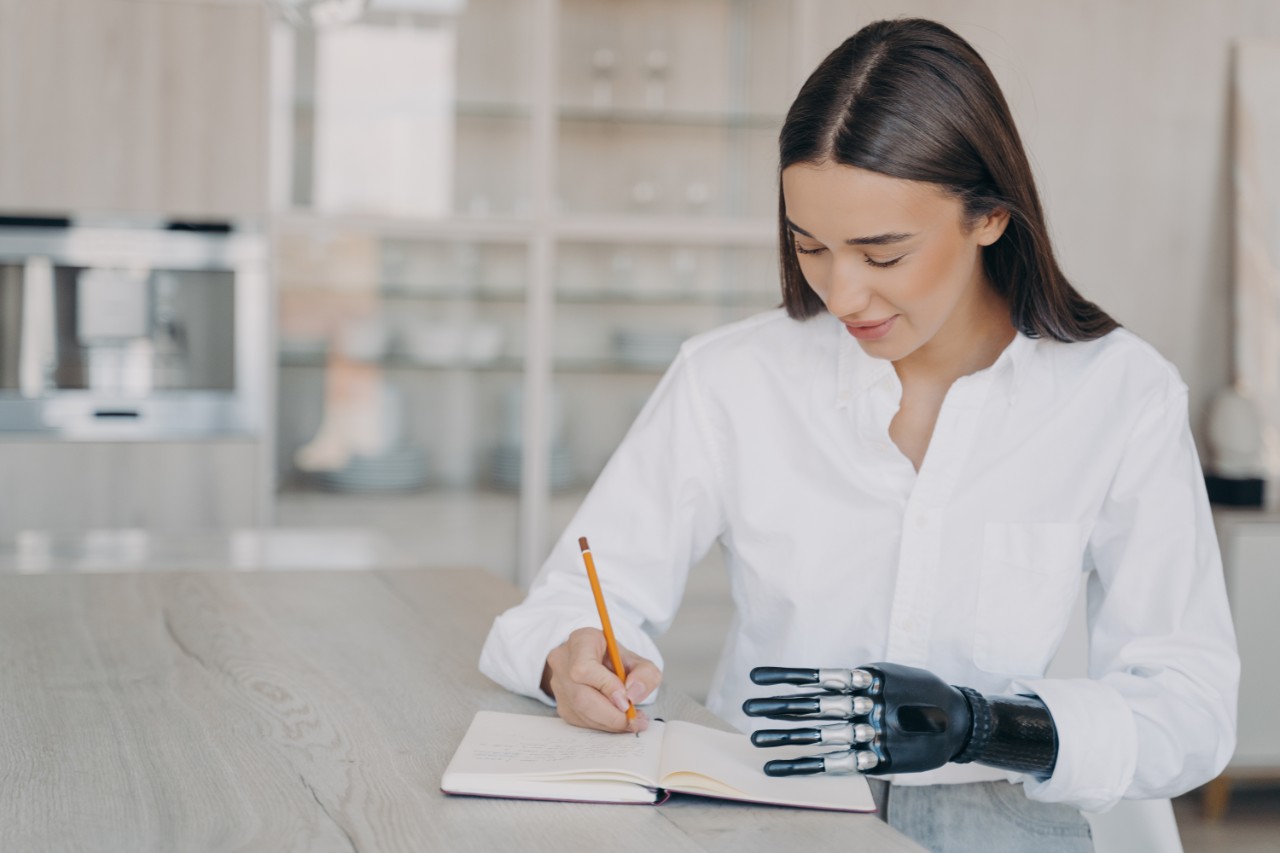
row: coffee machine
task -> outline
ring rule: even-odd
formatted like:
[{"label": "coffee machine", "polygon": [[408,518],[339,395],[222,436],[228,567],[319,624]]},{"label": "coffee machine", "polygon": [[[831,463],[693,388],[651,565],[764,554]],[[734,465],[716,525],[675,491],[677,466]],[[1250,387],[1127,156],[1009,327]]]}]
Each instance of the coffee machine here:
[{"label": "coffee machine", "polygon": [[257,433],[265,426],[269,371],[269,323],[264,240],[260,234],[234,230],[230,226],[164,222],[142,227],[102,227],[64,219],[0,218],[0,432],[52,433],[76,439],[151,439]]}]

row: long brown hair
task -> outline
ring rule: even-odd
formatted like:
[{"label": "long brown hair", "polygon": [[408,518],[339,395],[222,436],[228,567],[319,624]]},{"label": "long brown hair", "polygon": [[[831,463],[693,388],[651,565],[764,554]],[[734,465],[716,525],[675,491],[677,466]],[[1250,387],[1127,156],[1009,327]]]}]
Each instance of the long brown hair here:
[{"label": "long brown hair", "polygon": [[[1072,288],[1055,259],[1033,175],[1004,96],[985,62],[964,39],[940,23],[919,19],[899,19],[869,23],[827,56],[810,76],[790,108],[781,131],[779,173],[792,164],[832,162],[913,181],[932,183],[961,200],[968,224],[1000,208],[1011,215],[1002,238],[982,250],[984,269],[995,290],[1009,302],[1013,326],[1028,336],[1070,341],[1095,340],[1118,326],[1115,320]],[[821,313],[825,308],[800,271],[779,182],[779,231],[783,302],[789,315],[800,320]]]}]

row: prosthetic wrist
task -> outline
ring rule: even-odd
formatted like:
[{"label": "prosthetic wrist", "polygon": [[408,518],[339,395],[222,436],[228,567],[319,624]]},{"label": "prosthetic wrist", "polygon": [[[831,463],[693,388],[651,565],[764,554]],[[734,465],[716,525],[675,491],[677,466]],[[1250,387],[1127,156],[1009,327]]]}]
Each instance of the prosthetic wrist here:
[{"label": "prosthetic wrist", "polygon": [[872,775],[930,770],[952,761],[959,763],[975,762],[1046,778],[1052,773],[1057,753],[1056,729],[1048,709],[1038,698],[1030,696],[984,696],[973,689],[952,687],[927,670],[879,662],[856,669],[793,669],[766,667],[751,670],[754,683],[820,686],[822,692],[746,700],[742,708],[747,715],[786,720],[837,720],[842,721],[809,728],[757,731],[751,738],[756,746],[819,744],[845,746],[843,751],[765,763],[765,772],[770,775],[861,772]]},{"label": "prosthetic wrist", "polygon": [[969,738],[963,750],[951,760],[956,763],[974,762],[1046,778],[1052,774],[1057,758],[1057,733],[1052,717],[1044,703],[1034,696],[998,696],[986,697],[971,688],[957,688],[968,702],[971,718]]}]

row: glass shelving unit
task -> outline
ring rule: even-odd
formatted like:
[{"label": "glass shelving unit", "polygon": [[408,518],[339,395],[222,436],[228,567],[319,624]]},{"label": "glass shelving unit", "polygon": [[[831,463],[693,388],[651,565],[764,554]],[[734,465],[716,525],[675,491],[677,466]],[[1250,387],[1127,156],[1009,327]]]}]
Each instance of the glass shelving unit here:
[{"label": "glass shelving unit", "polygon": [[277,25],[273,44],[277,173],[272,229],[275,285],[278,297],[278,521],[293,526],[359,525],[382,528],[409,546],[424,564],[475,564],[514,578],[519,524],[519,472],[498,451],[521,433],[526,305],[536,180],[531,79],[537,47],[527,38],[541,9],[533,2],[470,0],[466,3],[380,4],[357,23],[323,30]]},{"label": "glass shelving unit", "polygon": [[[776,136],[791,92],[796,4],[724,0],[717,2],[618,3],[605,0],[563,0],[559,20],[558,92],[556,98],[558,200],[561,214],[553,278],[556,307],[552,339],[554,383],[573,430],[564,437],[575,480],[586,487],[594,480],[682,343],[689,336],[776,306]],[[556,537],[582,492],[561,498],[548,520],[546,540]],[[597,365],[595,369],[572,370],[570,365]]]},{"label": "glass shelving unit", "polygon": [[[331,31],[279,28],[275,41],[276,205],[273,219],[275,278],[279,298],[281,523],[340,518],[421,528],[423,563],[477,562],[516,580],[527,582],[686,336],[777,306],[775,137],[793,93],[835,27],[855,24],[846,5],[815,0],[469,0],[428,4],[432,13],[375,12],[354,26]],[[396,390],[400,440],[422,448],[428,465],[418,489],[386,494],[324,493],[290,461],[324,428],[327,397],[333,397],[334,348],[350,368]],[[485,540],[485,553],[467,560],[466,541]]]}]

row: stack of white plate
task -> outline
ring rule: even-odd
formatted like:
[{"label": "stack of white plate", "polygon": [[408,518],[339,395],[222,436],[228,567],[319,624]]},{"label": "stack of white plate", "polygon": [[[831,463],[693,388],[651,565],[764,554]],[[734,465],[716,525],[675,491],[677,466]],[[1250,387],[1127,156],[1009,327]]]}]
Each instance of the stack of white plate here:
[{"label": "stack of white plate", "polygon": [[644,367],[663,367],[670,363],[678,352],[680,346],[687,337],[687,332],[667,329],[620,329],[615,332],[613,338],[614,353],[619,362],[630,365]]},{"label": "stack of white plate", "polygon": [[353,456],[344,468],[333,471],[318,472],[314,475],[318,484],[325,488],[338,491],[357,492],[409,491],[425,487],[427,480],[427,464],[425,450],[418,446],[403,446],[372,456]]},{"label": "stack of white plate", "polygon": [[[494,484],[502,488],[516,490],[520,487],[522,479],[521,469],[523,452],[520,446],[504,444],[497,447],[493,455],[492,476]],[[571,486],[573,482],[570,451],[565,444],[557,444],[551,450],[549,478],[550,486],[553,490],[562,490]]]}]

